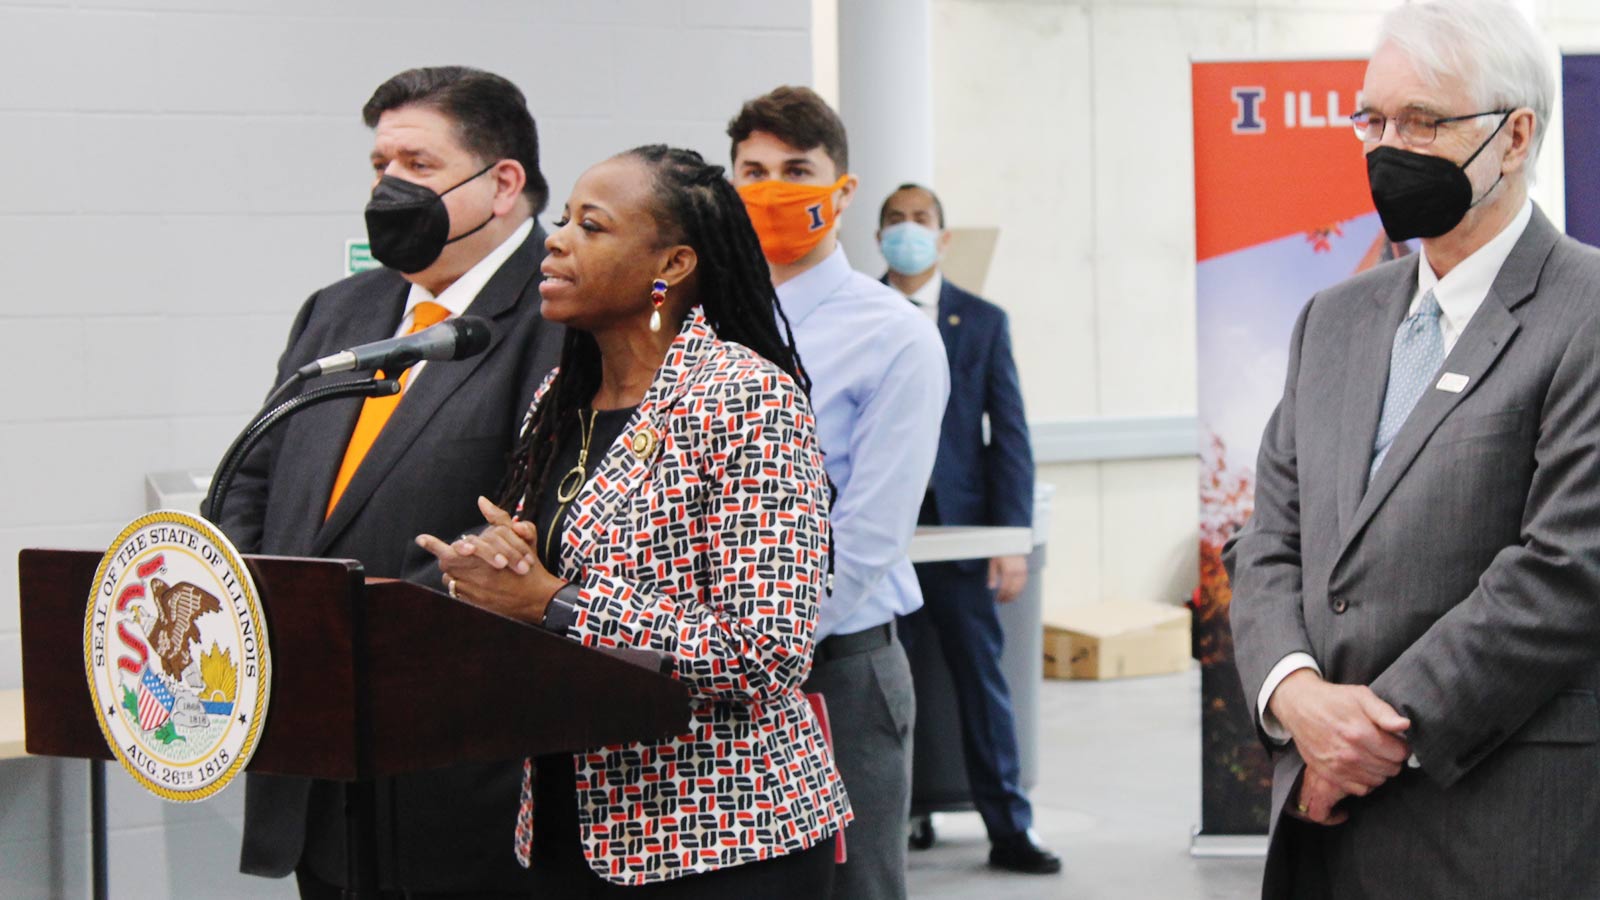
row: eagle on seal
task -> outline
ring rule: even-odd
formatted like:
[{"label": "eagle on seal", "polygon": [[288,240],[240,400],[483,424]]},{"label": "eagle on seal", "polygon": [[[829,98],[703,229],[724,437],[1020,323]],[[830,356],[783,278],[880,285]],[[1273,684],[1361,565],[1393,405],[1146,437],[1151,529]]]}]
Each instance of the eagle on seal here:
[{"label": "eagle on seal", "polygon": [[152,649],[161,662],[163,671],[174,680],[179,679],[192,662],[191,644],[202,639],[195,620],[202,614],[223,611],[219,599],[190,582],[183,582],[170,586],[156,577],[149,582],[150,591],[159,608],[156,624],[148,634]]}]

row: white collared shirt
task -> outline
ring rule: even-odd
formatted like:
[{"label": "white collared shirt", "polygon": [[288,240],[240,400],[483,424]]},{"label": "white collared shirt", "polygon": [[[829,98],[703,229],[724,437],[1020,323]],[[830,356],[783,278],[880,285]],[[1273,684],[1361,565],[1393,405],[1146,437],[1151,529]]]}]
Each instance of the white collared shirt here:
[{"label": "white collared shirt", "polygon": [[908,296],[925,315],[937,325],[939,313],[938,307],[943,283],[942,272],[936,270],[931,278],[919,288]]},{"label": "white collared shirt", "polygon": [[1448,355],[1489,292],[1496,277],[1531,220],[1533,205],[1528,199],[1507,227],[1441,278],[1436,275],[1428,260],[1425,245],[1419,253],[1418,285],[1407,314],[1414,314],[1425,294],[1432,289],[1441,308],[1441,324],[1444,352]]},{"label": "white collared shirt", "polygon": [[[508,238],[457,279],[436,297],[427,289],[414,282],[410,286],[404,313],[394,336],[404,336],[409,332],[414,320],[416,307],[422,302],[434,302],[446,308],[450,318],[462,315],[493,276],[504,263],[527,238],[532,231],[534,222],[530,216]],[[423,361],[412,366],[403,387],[407,389],[416,382],[427,363]]]},{"label": "white collared shirt", "polygon": [[[1444,351],[1448,355],[1491,289],[1495,279],[1531,220],[1533,206],[1531,198],[1503,230],[1441,278],[1437,276],[1427,258],[1425,245],[1419,254],[1418,282],[1407,316],[1415,313],[1424,295],[1431,289],[1441,308],[1440,320]],[[1312,655],[1296,651],[1287,655],[1270,671],[1258,696],[1258,714],[1263,730],[1269,738],[1285,744],[1292,737],[1268,708],[1268,702],[1279,684],[1290,674],[1304,668],[1312,669],[1320,676],[1322,672]]]}]

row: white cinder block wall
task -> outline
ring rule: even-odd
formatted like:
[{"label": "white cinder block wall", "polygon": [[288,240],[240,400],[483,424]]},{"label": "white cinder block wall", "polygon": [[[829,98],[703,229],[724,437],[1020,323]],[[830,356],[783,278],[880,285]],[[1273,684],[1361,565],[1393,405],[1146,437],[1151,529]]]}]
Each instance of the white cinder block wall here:
[{"label": "white cinder block wall", "polygon": [[[556,211],[583,167],[631,146],[658,140],[697,148],[715,162],[726,162],[725,124],[743,100],[776,84],[811,82],[811,3],[807,0],[513,0],[315,2],[311,0],[27,0],[0,3],[0,209],[0,325],[6,336],[0,378],[9,388],[0,417],[0,689],[20,687],[15,559],[22,546],[98,547],[144,508],[142,477],[152,471],[210,466],[265,393],[293,313],[309,292],[340,277],[344,239],[364,236],[361,212],[370,183],[368,134],[359,107],[382,80],[407,66],[463,63],[499,72],[524,88],[539,126],[543,164]],[[110,774],[113,897],[292,896],[292,885],[234,875],[242,787],[205,804],[179,807],[150,800],[116,769]],[[0,763],[0,897],[86,896],[86,810],[80,764],[27,760]]]},{"label": "white cinder block wall", "polygon": [[[1193,168],[1189,68],[1191,58],[1334,57],[1369,53],[1381,16],[1396,0],[933,0],[936,183],[953,226],[998,225],[1002,231],[985,292],[1010,312],[1025,399],[1034,425],[1078,417],[1192,415],[1195,409]],[[1182,602],[1197,581],[1197,467],[1191,459],[1041,465],[1040,479],[1057,487],[1044,594],[1046,616],[1069,605],[1104,600]],[[1600,49],[1600,4],[1589,0],[1522,0],[1555,44],[1572,49]],[[1560,215],[1560,144],[1552,140],[1541,163],[1540,202]]]}]

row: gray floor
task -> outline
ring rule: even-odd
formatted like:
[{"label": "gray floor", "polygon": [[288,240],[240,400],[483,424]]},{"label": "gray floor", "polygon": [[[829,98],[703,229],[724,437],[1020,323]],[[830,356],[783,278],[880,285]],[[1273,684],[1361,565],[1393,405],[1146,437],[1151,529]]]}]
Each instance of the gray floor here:
[{"label": "gray floor", "polygon": [[1114,681],[1046,681],[1041,692],[1041,772],[1032,794],[1039,837],[1065,859],[1065,872],[1057,877],[1016,876],[992,871],[986,865],[988,845],[976,813],[941,814],[936,820],[940,840],[932,850],[911,853],[909,881],[912,898],[977,898],[995,900],[1019,898],[1076,898],[1080,900],[1218,900],[1259,896],[1260,860],[1193,860],[1188,854],[1190,831],[1199,819],[1199,675],[1193,671],[1182,675]]}]

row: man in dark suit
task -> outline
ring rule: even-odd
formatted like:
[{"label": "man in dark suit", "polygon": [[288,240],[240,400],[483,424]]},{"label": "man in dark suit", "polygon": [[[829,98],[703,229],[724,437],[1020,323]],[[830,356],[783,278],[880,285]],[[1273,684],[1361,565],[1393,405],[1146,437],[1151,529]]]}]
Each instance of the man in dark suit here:
[{"label": "man in dark suit", "polygon": [[1529,199],[1528,184],[1556,91],[1542,44],[1522,14],[1504,3],[1463,0],[1402,5],[1386,17],[1353,121],[1364,147],[1373,199],[1390,240],[1421,239],[1421,250],[1314,295],[1294,326],[1284,395],[1261,440],[1254,516],[1226,547],[1237,664],[1263,738],[1276,754],[1265,898],[1595,897],[1600,880],[1600,455],[1600,254],[1561,235]]},{"label": "man in dark suit", "polygon": [[[949,240],[940,199],[928,188],[906,183],[890,195],[881,206],[878,240],[890,268],[884,280],[907,296],[936,323],[946,349],[952,385],[943,420],[933,474],[919,519],[919,524],[1031,527],[1035,467],[1005,311],[944,279],[937,263]],[[936,633],[956,689],[965,761],[972,795],[991,839],[990,865],[1007,870],[1039,874],[1059,872],[1060,859],[1032,838],[1032,808],[1020,787],[1020,759],[1009,689],[1000,666],[1004,638],[996,606],[1018,597],[1028,579],[1027,557],[1021,555],[916,565],[925,605],[902,620],[901,639],[909,645],[924,626]],[[920,822],[917,847],[931,843],[931,822]]]},{"label": "man in dark suit", "polygon": [[[389,267],[356,275],[312,294],[295,320],[273,381],[282,382],[305,363],[344,348],[403,334],[457,314],[486,319],[492,336],[487,351],[463,361],[423,363],[406,373],[403,393],[391,401],[337,401],[310,408],[274,433],[243,465],[222,513],[222,525],[242,551],[271,554],[355,558],[370,576],[406,578],[439,590],[435,560],[412,541],[417,533],[456,535],[483,524],[475,498],[494,494],[532,394],[559,356],[560,328],[541,321],[537,288],[544,236],[533,218],[546,204],[547,187],[538,165],[537,133],[521,91],[498,75],[459,67],[406,70],[379,87],[362,112],[373,133],[374,192],[366,214],[373,255]],[[509,832],[517,814],[522,770],[519,762],[466,766],[378,782],[379,875],[382,888],[409,896],[489,896],[527,893],[534,884],[514,859]],[[334,897],[347,879],[341,785],[296,778],[249,776],[241,871],[270,878],[296,874],[303,897]]]}]

